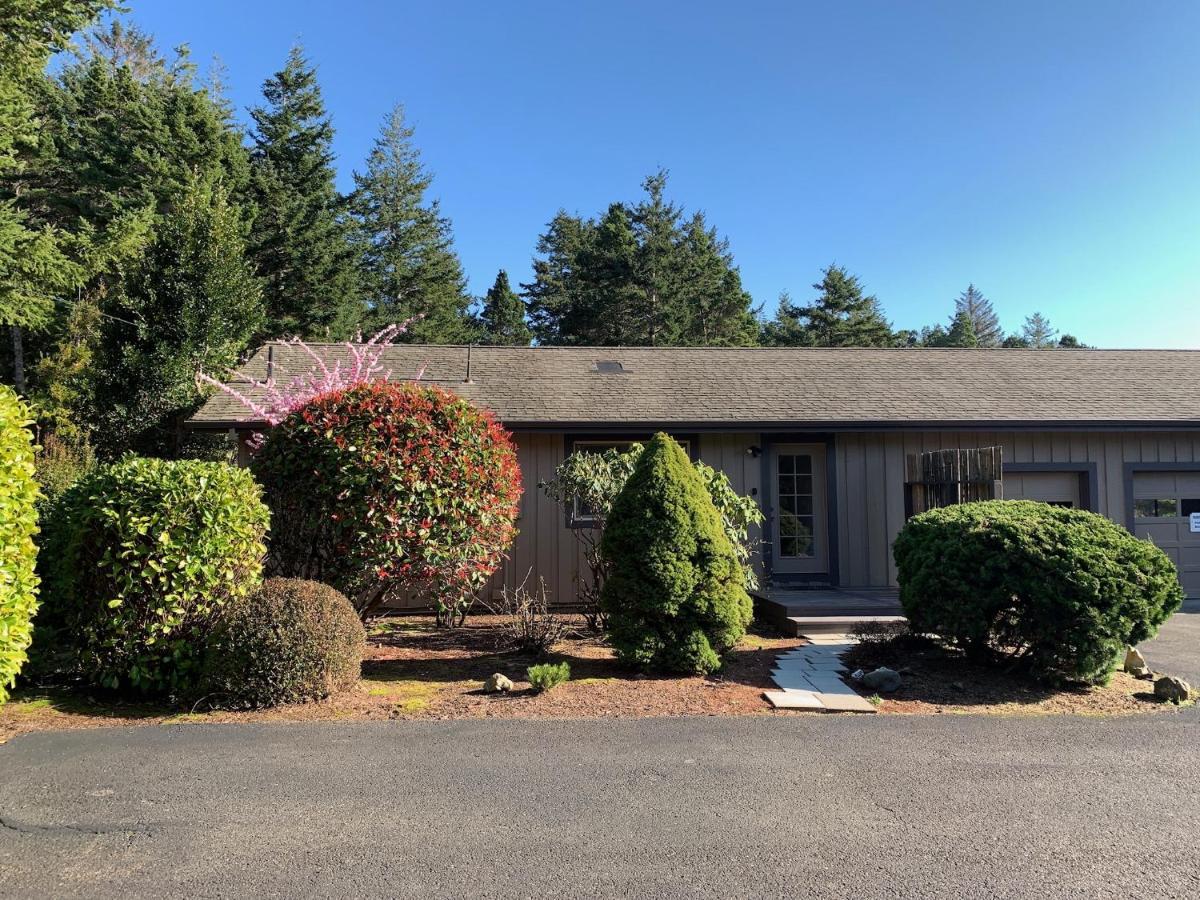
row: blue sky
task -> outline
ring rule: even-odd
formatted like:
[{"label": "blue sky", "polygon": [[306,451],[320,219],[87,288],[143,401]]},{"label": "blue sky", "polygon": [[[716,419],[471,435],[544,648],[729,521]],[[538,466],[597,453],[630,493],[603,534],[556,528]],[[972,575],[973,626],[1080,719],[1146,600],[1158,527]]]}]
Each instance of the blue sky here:
[{"label": "blue sky", "polygon": [[825,2],[447,2],[128,0],[133,19],[167,46],[188,42],[199,61],[218,54],[227,68],[231,98],[243,111],[298,39],[317,65],[335,125],[342,187],[347,187],[391,105],[404,102],[474,290],[483,293],[499,267],[526,281],[537,236],[558,207],[593,215],[613,200],[635,198],[642,178],[660,166],[671,170],[670,194],[690,209],[701,208],[730,242],[746,286],[769,313],[782,289],[806,300],[821,267],[835,260],[860,276],[900,328],[947,319],[955,296],[972,280],[993,300],[1007,328],[1039,309],[1057,326],[1099,346],[1200,347],[1200,4],[1191,2]]}]

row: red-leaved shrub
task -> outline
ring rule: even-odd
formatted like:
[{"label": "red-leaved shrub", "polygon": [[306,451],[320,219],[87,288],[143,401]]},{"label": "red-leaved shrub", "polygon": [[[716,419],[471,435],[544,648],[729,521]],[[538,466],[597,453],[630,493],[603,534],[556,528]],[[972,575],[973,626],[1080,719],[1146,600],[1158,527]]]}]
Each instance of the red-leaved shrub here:
[{"label": "red-leaved shrub", "polygon": [[376,382],[319,395],[292,413],[270,431],[252,466],[274,515],[268,569],[271,574],[322,581],[344,592],[364,618],[391,597],[410,590],[427,594],[446,620],[454,617],[495,570],[514,537],[522,482],[511,435],[488,413],[447,391],[417,384]]}]

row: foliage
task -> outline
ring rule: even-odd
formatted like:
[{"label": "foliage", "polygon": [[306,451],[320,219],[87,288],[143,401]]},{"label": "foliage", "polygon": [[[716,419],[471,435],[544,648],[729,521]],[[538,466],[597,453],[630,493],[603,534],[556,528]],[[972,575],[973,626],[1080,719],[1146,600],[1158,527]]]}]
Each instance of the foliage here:
[{"label": "foliage", "polygon": [[744,588],[744,574],[733,546],[722,528],[720,516],[693,465],[675,440],[660,432],[646,447],[611,509],[601,543],[601,552],[611,565],[601,596],[610,640],[622,662],[643,668],[688,673],[709,673],[720,667],[722,654],[733,648],[743,635],[752,615],[751,601]]},{"label": "foliage", "polygon": [[843,267],[831,265],[823,271],[822,281],[812,285],[819,294],[808,306],[796,306],[786,294],[781,299],[775,318],[763,326],[762,343],[775,346],[845,347],[888,347],[896,345],[896,338],[875,296],[866,296],[858,279]]},{"label": "foliage", "polygon": [[1041,312],[1036,312],[1026,318],[1020,334],[1025,346],[1035,349],[1043,349],[1053,346],[1054,340],[1058,335],[1058,331],[1052,327],[1048,319]]},{"label": "foliage", "polygon": [[527,668],[526,677],[535,693],[543,693],[554,688],[570,679],[570,668],[568,663],[564,661],[559,663],[546,663],[534,665]]},{"label": "foliage", "polygon": [[524,301],[511,289],[507,273],[502,269],[498,273],[494,283],[485,296],[479,318],[479,324],[482,332],[481,341],[486,344],[499,345],[528,346],[532,339],[532,333],[526,322]]},{"label": "foliage", "polygon": [[252,253],[264,282],[267,334],[336,339],[352,334],[365,313],[357,282],[356,261],[335,183],[332,123],[327,114],[315,70],[298,47],[293,47],[283,68],[264,82],[265,105],[251,109],[254,126],[251,159],[252,192],[258,211],[251,234]]},{"label": "foliage", "polygon": [[256,708],[323,699],[331,694],[351,687],[359,679],[366,633],[349,600],[333,588],[315,582],[296,579],[267,579],[258,590],[240,599],[223,610],[209,643],[201,680],[203,692],[217,705]]},{"label": "foliage", "polygon": [[9,387],[0,384],[0,705],[8,699],[8,693],[27,658],[27,652],[32,636],[32,620],[38,609],[37,595],[39,579],[35,571],[37,552],[34,537],[38,530],[37,503],[40,495],[34,476],[34,458],[29,410]]},{"label": "foliage", "polygon": [[427,591],[443,616],[458,613],[499,564],[514,535],[521,489],[520,474],[511,437],[492,416],[447,391],[408,383],[372,383],[320,395],[292,413],[270,432],[252,464],[275,518],[269,565],[274,574],[324,581],[344,591],[364,618],[390,597],[412,590]]},{"label": "foliage", "polygon": [[[571,533],[581,545],[588,576],[577,578],[577,594],[590,628],[597,631],[603,627],[603,612],[600,605],[600,595],[609,566],[600,550],[602,535],[614,502],[632,473],[644,446],[634,442],[626,452],[610,448],[601,452],[579,451],[568,456],[556,469],[553,479],[539,485],[548,496],[564,507],[569,516],[576,509],[587,509],[591,527],[575,527]],[[755,499],[736,493],[724,472],[697,461],[694,466],[721,518],[722,526],[742,566],[745,588],[750,591],[758,587],[758,580],[752,561],[757,543],[751,536],[752,529],[762,523],[764,516]]]},{"label": "foliage", "polygon": [[636,204],[613,203],[599,219],[584,219],[559,211],[539,240],[532,284],[524,285],[534,332],[540,344],[593,345],[746,345],[755,343],[756,327],[749,294],[744,290],[727,242],[710,226],[702,212],[686,217],[681,207],[665,200],[666,173],[661,171],[642,182],[646,197]]},{"label": "foliage", "polygon": [[402,340],[425,343],[464,343],[474,339],[474,325],[468,312],[471,303],[460,261],[454,250],[450,222],[442,213],[438,201],[425,199],[432,180],[412,142],[414,131],[405,121],[403,107],[398,105],[389,114],[368,156],[365,173],[354,172],[355,189],[349,199],[353,238],[360,262],[360,278],[369,313],[367,321],[372,328],[407,320],[414,322]]},{"label": "foliage", "polygon": [[262,289],[246,260],[242,218],[222,185],[193,181],[174,201],[146,255],[123,282],[108,306],[114,311],[103,321],[95,363],[92,417],[101,451],[111,458],[130,448],[146,454],[169,456],[180,453],[182,419],[196,409],[202,397],[195,378],[198,370],[220,371],[231,367],[263,323]]},{"label": "foliage", "polygon": [[193,688],[206,641],[222,607],[251,593],[259,585],[269,516],[251,472],[224,464],[129,457],[89,474],[62,496],[51,525],[47,549],[47,610],[77,642],[84,676],[103,687],[185,695]]},{"label": "foliage", "polygon": [[489,611],[501,617],[501,630],[508,648],[524,652],[542,654],[550,650],[563,636],[567,628],[567,622],[550,611],[545,580],[539,577],[537,588],[532,590],[527,589],[528,574],[524,581],[511,590],[506,585],[502,590],[501,598],[498,603],[482,601]]},{"label": "foliage", "polygon": [[[1003,339],[1003,331],[991,301],[987,298],[971,282],[955,301],[955,322],[960,316],[965,319],[964,326],[969,324],[970,332],[976,340],[976,344],[958,344],[958,346],[998,347]],[[952,324],[951,333],[954,331]]]},{"label": "foliage", "polygon": [[95,453],[85,437],[69,434],[64,436],[54,431],[45,431],[42,436],[34,458],[36,478],[41,490],[40,510],[45,511],[59,499],[69,488],[96,468]]},{"label": "foliage", "polygon": [[981,346],[969,313],[965,311],[959,311],[954,317],[948,330],[939,325],[922,330],[920,344],[925,347],[944,348],[976,348]]},{"label": "foliage", "polygon": [[985,501],[932,510],[909,520],[894,544],[903,606],[914,631],[941,635],[977,658],[1000,657],[1023,666],[1035,676],[1049,681],[1101,683],[1107,680],[1124,648],[1150,638],[1183,600],[1174,565],[1162,551],[1097,514],[1028,501]]}]

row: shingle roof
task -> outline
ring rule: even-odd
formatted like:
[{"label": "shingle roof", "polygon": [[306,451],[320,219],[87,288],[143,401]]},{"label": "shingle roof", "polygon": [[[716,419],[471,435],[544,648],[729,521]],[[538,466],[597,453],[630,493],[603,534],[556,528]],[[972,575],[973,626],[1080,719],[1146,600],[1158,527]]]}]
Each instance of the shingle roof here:
[{"label": "shingle roof", "polygon": [[[471,382],[466,382],[468,351],[466,347],[403,345],[388,348],[384,362],[395,378],[409,377],[424,369],[423,381],[446,387],[494,411],[509,427],[718,426],[958,426],[972,424],[1091,424],[1200,425],[1200,351],[1114,350],[932,350],[709,348],[528,348],[476,347],[471,350]],[[238,401],[218,392],[190,421],[197,428],[258,424]],[[311,370],[312,360],[298,347],[276,344],[271,351],[275,378],[280,382]],[[267,377],[267,346],[256,353],[243,371],[259,379]],[[347,356],[345,346],[310,345],[330,361]]]}]

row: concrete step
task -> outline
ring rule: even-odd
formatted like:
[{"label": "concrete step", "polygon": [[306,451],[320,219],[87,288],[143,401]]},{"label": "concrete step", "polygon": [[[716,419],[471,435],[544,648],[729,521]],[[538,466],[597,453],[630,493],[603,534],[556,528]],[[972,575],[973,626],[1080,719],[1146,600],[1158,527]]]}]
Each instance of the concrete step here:
[{"label": "concrete step", "polygon": [[904,616],[896,615],[879,615],[875,614],[865,615],[840,614],[821,616],[791,616],[786,619],[787,624],[786,628],[794,634],[800,636],[810,636],[849,633],[855,625],[865,622],[891,623],[904,621]]}]

